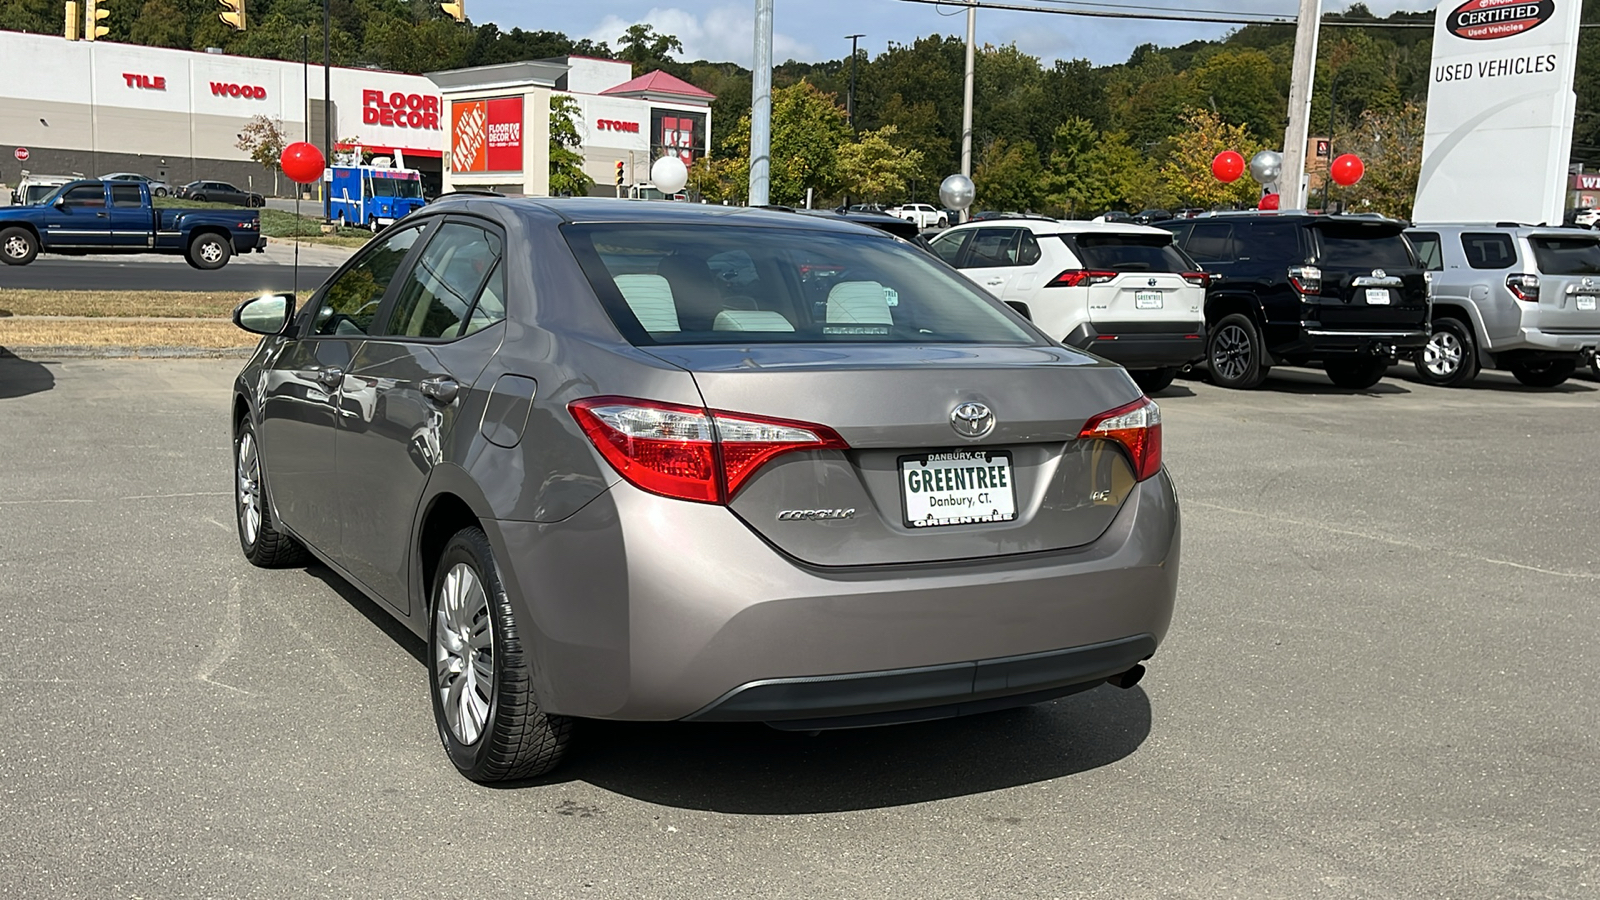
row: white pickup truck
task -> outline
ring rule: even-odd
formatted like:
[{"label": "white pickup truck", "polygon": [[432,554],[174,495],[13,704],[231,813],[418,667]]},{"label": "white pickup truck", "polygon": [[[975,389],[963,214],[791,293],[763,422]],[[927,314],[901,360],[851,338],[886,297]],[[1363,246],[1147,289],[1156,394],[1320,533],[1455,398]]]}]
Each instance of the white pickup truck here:
[{"label": "white pickup truck", "polygon": [[889,208],[886,212],[891,215],[913,223],[920,229],[927,229],[935,227],[942,228],[949,227],[948,215],[930,204],[918,203],[909,203]]}]

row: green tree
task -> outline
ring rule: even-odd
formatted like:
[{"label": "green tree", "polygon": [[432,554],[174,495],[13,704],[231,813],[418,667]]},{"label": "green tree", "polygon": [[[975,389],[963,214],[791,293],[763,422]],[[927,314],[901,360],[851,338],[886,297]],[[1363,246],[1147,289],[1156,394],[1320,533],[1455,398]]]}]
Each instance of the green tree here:
[{"label": "green tree", "polygon": [[976,191],[975,208],[1019,212],[1030,211],[1041,207],[1044,194],[1044,172],[1037,149],[1029,142],[1010,143],[1001,137],[985,147],[972,173]]},{"label": "green tree", "polygon": [[288,141],[281,121],[262,115],[256,115],[248,122],[237,136],[236,147],[248,153],[252,159],[273,173],[273,194],[277,194],[282,152]]},{"label": "green tree", "polygon": [[583,170],[583,157],[580,149],[581,138],[576,121],[582,113],[574,99],[567,95],[557,94],[551,97],[550,132],[549,192],[553,195],[587,196],[594,182]]},{"label": "green tree", "polygon": [[[800,83],[774,89],[772,99],[771,165],[769,195],[772,204],[793,206],[803,204],[809,188],[819,197],[835,197],[840,186],[838,159],[839,148],[850,142],[850,133],[843,111],[833,95],[825,94],[809,83]],[[748,113],[732,126],[727,142],[732,152],[727,165],[715,170],[729,182],[748,177],[751,120]]]},{"label": "green tree", "polygon": [[1366,171],[1362,181],[1349,188],[1331,187],[1327,196],[1342,203],[1351,211],[1372,212],[1403,219],[1411,218],[1421,164],[1421,154],[1426,114],[1424,104],[1409,102],[1397,110],[1368,110],[1352,129],[1335,135],[1333,153],[1354,153],[1362,158]]},{"label": "green tree", "polygon": [[841,186],[847,194],[875,201],[904,195],[908,181],[916,176],[922,161],[921,151],[899,147],[893,142],[898,130],[892,124],[879,129],[862,133],[858,139],[839,148],[837,162]]},{"label": "green tree", "polygon": [[1259,197],[1258,187],[1247,173],[1235,182],[1223,183],[1215,178],[1211,170],[1215,156],[1227,150],[1234,150],[1249,159],[1262,147],[1245,126],[1225,123],[1220,115],[1209,110],[1195,109],[1181,117],[1182,131],[1172,139],[1172,149],[1160,171],[1160,180],[1164,193],[1183,206],[1214,208],[1239,204],[1253,204]]},{"label": "green tree", "polygon": [[649,24],[634,24],[618,40],[617,57],[632,63],[636,75],[670,62],[670,54],[683,52],[682,43],[675,35],[657,33]]},{"label": "green tree", "polygon": [[137,18],[129,25],[128,38],[130,42],[147,46],[186,49],[188,45],[188,23],[181,10],[170,0],[146,0],[140,8]]},{"label": "green tree", "polygon": [[1148,158],[1130,145],[1125,134],[1119,132],[1099,133],[1089,120],[1078,118],[1063,123],[1055,132],[1046,175],[1047,204],[1074,218],[1090,218],[1111,210],[1141,208],[1155,197],[1155,174]]}]

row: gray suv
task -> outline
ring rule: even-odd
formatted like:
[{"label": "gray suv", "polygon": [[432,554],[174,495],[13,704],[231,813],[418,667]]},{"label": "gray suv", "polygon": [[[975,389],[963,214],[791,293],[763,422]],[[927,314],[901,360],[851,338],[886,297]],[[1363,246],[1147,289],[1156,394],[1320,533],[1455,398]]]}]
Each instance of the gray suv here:
[{"label": "gray suv", "polygon": [[555,766],[577,718],[759,722],[803,731],[934,719],[1040,702],[1107,683],[1130,688],[1168,630],[1176,592],[1180,541],[1178,500],[1161,463],[1161,415],[1121,368],[1053,342],[1021,316],[914,245],[868,227],[785,212],[592,199],[544,200],[448,196],[368,244],[297,310],[293,295],[268,295],[240,304],[235,323],[265,337],[236,380],[233,414],[239,542],[247,559],[262,567],[324,562],[428,642],[429,691],[442,744],[461,773],[480,782],[527,778]]},{"label": "gray suv", "polygon": [[1592,357],[1600,337],[1600,236],[1589,230],[1510,225],[1421,225],[1406,232],[1419,257],[1429,271],[1434,291],[1433,332],[1426,346],[1412,355],[1420,378],[1430,384],[1459,387],[1472,381],[1481,368],[1508,369],[1523,384],[1540,387],[1558,386]]}]

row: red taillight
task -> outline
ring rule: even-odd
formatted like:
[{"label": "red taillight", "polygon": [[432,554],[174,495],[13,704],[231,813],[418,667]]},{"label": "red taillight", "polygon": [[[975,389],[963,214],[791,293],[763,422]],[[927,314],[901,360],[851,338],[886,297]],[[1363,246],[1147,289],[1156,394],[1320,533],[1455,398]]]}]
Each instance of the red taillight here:
[{"label": "red taillight", "polygon": [[1288,269],[1288,277],[1292,287],[1302,295],[1320,295],[1322,284],[1322,273],[1319,267],[1312,266],[1296,266]]},{"label": "red taillight", "polygon": [[1507,276],[1506,283],[1508,288],[1518,300],[1529,302],[1538,302],[1540,295],[1540,281],[1539,276],[1530,274],[1513,274]]},{"label": "red taillight", "polygon": [[1048,283],[1045,287],[1069,287],[1090,286],[1110,282],[1117,277],[1119,273],[1107,271],[1085,270],[1065,270]]},{"label": "red taillight", "polygon": [[1209,287],[1210,278],[1209,273],[1203,272],[1191,272],[1182,274],[1183,279],[1191,285],[1203,288]]},{"label": "red taillight", "polygon": [[823,426],[621,397],[598,397],[574,402],[568,406],[577,422],[608,463],[628,481],[641,489],[671,498],[710,503],[726,503],[755,472],[778,455],[799,450],[845,449],[849,447],[835,432]]},{"label": "red taillight", "polygon": [[1162,464],[1162,446],[1160,410],[1158,406],[1146,396],[1136,401],[1090,418],[1083,427],[1079,436],[1080,440],[1100,439],[1119,443],[1128,454],[1138,481],[1146,480],[1159,472]]}]

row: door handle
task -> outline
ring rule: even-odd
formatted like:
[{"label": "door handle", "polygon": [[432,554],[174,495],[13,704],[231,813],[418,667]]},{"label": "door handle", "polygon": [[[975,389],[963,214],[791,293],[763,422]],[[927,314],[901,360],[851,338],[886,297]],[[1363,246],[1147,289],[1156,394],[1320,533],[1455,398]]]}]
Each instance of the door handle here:
[{"label": "door handle", "polygon": [[99,218],[108,218],[108,213],[104,212],[97,212],[96,215]]},{"label": "door handle", "polygon": [[422,394],[440,405],[450,405],[458,395],[460,386],[456,381],[448,377],[437,377],[422,381],[418,387]]},{"label": "door handle", "polygon": [[315,374],[317,381],[327,387],[335,387],[342,383],[344,372],[340,367],[329,366],[316,370]]}]

